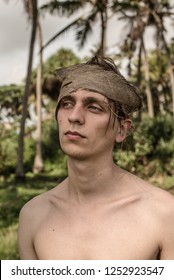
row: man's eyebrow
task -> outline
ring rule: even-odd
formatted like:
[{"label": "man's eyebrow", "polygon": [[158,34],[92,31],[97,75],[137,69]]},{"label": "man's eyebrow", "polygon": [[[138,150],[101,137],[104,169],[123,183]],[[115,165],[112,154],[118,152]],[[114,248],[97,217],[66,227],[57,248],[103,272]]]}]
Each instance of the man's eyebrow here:
[{"label": "man's eyebrow", "polygon": [[[96,97],[90,96],[84,96],[82,99],[82,101],[84,104],[89,103],[99,103],[104,104],[102,103],[106,104],[109,104],[107,100],[105,101],[106,100],[102,100]],[[70,95],[65,95],[67,96],[62,97],[62,100],[70,100],[76,102],[76,98],[74,96]]]},{"label": "man's eyebrow", "polygon": [[96,97],[88,96],[90,97],[84,97],[82,100],[82,102],[86,104],[89,103],[95,103],[104,104],[108,104],[108,102],[104,100],[102,100]]},{"label": "man's eyebrow", "polygon": [[102,101],[94,97],[85,97],[81,100],[83,100],[83,102],[91,103],[96,102],[100,102]]},{"label": "man's eyebrow", "polygon": [[66,95],[62,97],[61,100],[64,100],[62,101],[67,100],[75,101],[75,98],[71,95]]}]

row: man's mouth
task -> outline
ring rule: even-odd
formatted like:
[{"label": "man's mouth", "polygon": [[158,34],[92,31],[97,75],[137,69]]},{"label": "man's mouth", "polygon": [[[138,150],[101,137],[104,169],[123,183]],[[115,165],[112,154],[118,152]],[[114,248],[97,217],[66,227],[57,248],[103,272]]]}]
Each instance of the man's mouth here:
[{"label": "man's mouth", "polygon": [[68,131],[64,134],[70,136],[74,137],[72,136],[76,137],[87,138],[85,136],[76,131]]}]

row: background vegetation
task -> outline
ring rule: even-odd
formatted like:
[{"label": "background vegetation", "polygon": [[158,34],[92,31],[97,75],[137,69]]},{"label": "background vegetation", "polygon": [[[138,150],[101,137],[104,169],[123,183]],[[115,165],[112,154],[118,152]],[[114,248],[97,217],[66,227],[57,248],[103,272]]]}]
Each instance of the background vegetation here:
[{"label": "background vegetation", "polygon": [[[122,62],[126,60],[127,78],[137,85],[141,89],[144,99],[144,105],[143,110],[134,116],[134,128],[132,133],[123,144],[116,146],[113,152],[114,161],[120,166],[160,187],[174,194],[174,127],[173,123],[174,117],[174,80],[173,76],[174,54],[174,48],[173,39],[166,43],[165,20],[166,16],[172,20],[173,12],[172,1],[63,1],[48,1],[48,4],[40,9],[35,0],[24,1],[25,11],[29,17],[31,25],[37,30],[39,29],[39,17],[41,12],[57,13],[59,18],[63,15],[69,17],[78,11],[77,18],[63,30],[59,30],[55,38],[51,38],[47,45],[54,39],[70,29],[74,28],[79,44],[82,48],[88,38],[88,34],[93,31],[95,24],[99,22],[101,34],[100,42],[94,42],[94,48],[91,54],[108,55],[114,59],[117,65],[122,66]],[[56,80],[53,72],[57,68],[74,64],[89,59],[87,58],[81,59],[69,49],[60,49],[43,63],[41,58],[39,63],[40,69],[32,69],[32,48],[36,42],[34,33],[29,47],[30,53],[29,65],[25,81],[20,86],[14,85],[5,85],[0,87],[0,131],[1,135],[0,148],[0,259],[19,259],[17,247],[17,234],[19,212],[22,206],[34,196],[43,192],[55,186],[67,175],[66,164],[66,157],[60,149],[56,124],[54,117],[54,113],[60,82]],[[106,29],[110,16],[116,16],[128,23],[124,39],[113,53],[108,53],[107,48]],[[153,50],[147,50],[144,37],[150,25],[154,29],[156,46]],[[79,14],[84,12],[87,7],[87,13],[83,17]],[[46,46],[40,45],[44,50]]]}]

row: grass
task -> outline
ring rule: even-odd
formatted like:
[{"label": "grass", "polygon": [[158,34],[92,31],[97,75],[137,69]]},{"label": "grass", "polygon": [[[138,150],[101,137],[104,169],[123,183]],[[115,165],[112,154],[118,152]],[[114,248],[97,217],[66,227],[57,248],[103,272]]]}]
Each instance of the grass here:
[{"label": "grass", "polygon": [[9,178],[5,180],[1,177],[0,188],[0,260],[15,260],[19,259],[19,254],[17,248],[17,237],[18,219],[20,210],[25,203],[35,196],[50,189],[51,188],[57,185],[58,181],[56,176],[41,175],[37,176],[32,176],[32,174],[27,174],[25,181],[17,182],[15,181],[14,177]]},{"label": "grass", "polygon": [[3,228],[0,232],[0,259],[3,260],[17,260],[19,259],[19,255],[17,245],[17,223],[13,225],[6,228]]},{"label": "grass", "polygon": [[[19,255],[17,247],[17,238],[18,218],[20,210],[25,203],[35,196],[52,188],[57,185],[58,181],[58,177],[54,175],[47,175],[43,174],[35,176],[34,177],[32,173],[28,173],[24,182],[16,182],[13,176],[7,179],[1,178],[0,187],[0,259],[7,260],[19,260]],[[174,178],[170,177],[163,178],[163,181],[160,176],[159,178],[151,178],[151,182],[169,191],[174,195],[174,185],[173,187]]]}]

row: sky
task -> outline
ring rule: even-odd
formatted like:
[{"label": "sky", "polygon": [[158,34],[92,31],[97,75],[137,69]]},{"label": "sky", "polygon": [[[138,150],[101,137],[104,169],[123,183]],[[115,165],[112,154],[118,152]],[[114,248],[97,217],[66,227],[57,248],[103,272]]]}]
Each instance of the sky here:
[{"label": "sky", "polygon": [[[26,75],[29,49],[30,31],[30,25],[29,23],[23,7],[23,0],[0,0],[0,85],[8,85],[13,83],[17,84],[21,84]],[[99,26],[95,25],[95,32],[90,37],[82,51],[78,49],[75,39],[75,33],[72,31],[67,32],[44,50],[43,57],[44,61],[62,47],[67,48],[71,48],[78,56],[83,57],[90,54],[90,51],[98,41],[99,31]],[[75,15],[73,19],[61,18],[57,17],[59,16],[46,14],[41,19],[41,23],[43,35],[43,42],[45,43],[60,30],[73,20],[78,15]],[[110,46],[113,46],[120,41],[125,34],[124,30],[120,28],[121,22],[115,19],[111,20],[108,28],[109,32],[107,40]],[[38,50],[36,45],[34,56],[33,68],[37,66],[38,60]],[[172,36],[172,28],[171,24],[168,24],[168,30],[167,34],[168,38]],[[42,4],[47,2],[47,0],[38,0],[39,6]],[[148,40],[147,39],[148,44],[153,43]]]},{"label": "sky", "polygon": [[[23,4],[23,0],[0,0],[0,85],[12,83],[21,83],[26,74],[27,65],[29,49],[30,33],[30,25],[27,17],[24,11]],[[69,21],[67,19],[63,19],[59,20],[58,16],[53,16],[46,13],[44,17],[42,17],[41,22],[43,33],[43,41],[44,43],[59,30],[65,26]],[[78,49],[73,39],[74,35],[71,31],[67,33],[57,40],[47,48],[43,55],[45,60],[47,58],[57,50],[62,47],[69,48],[78,53]],[[36,45],[34,56],[34,65],[36,68],[38,57],[37,53],[38,51]],[[47,0],[40,0],[39,5]],[[86,51],[85,49],[81,53],[81,57]]]},{"label": "sky", "polygon": [[[11,84],[11,83],[20,84],[26,76],[28,56],[29,51],[30,31],[30,25],[24,12],[23,4],[23,0],[0,0],[0,85]],[[43,53],[43,57],[44,61],[51,55],[55,53],[60,47],[69,48],[75,52],[79,57],[83,57],[89,54],[94,45],[97,41],[99,34],[99,28],[96,24],[95,33],[91,35],[84,49],[79,50],[77,44],[75,40],[75,32],[70,31],[63,35],[58,39],[47,47]],[[41,17],[41,22],[43,37],[43,43],[45,43],[60,30],[78,16],[76,15],[70,19],[65,18],[61,18],[56,15],[50,15],[49,13],[45,13],[44,17]],[[37,44],[35,48],[33,67],[37,67],[38,55]],[[49,2],[46,0],[39,0],[39,5]],[[112,42],[115,37],[111,32],[110,34],[111,39],[110,42]],[[115,38],[114,41],[115,44]]]}]

